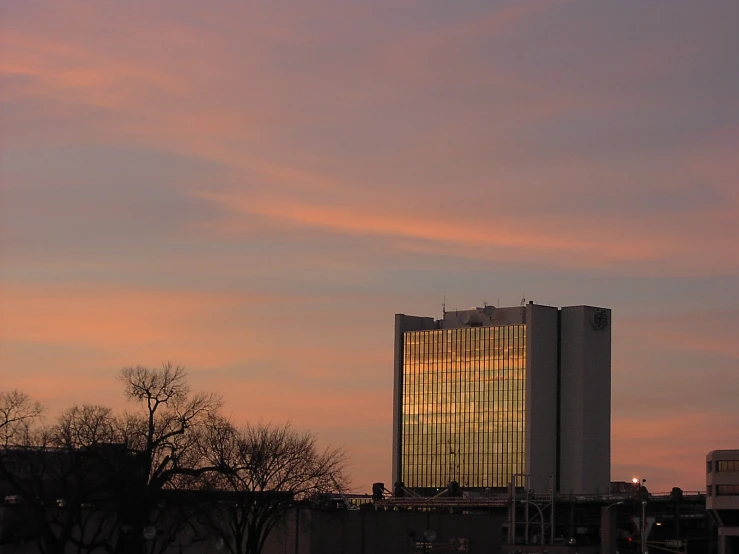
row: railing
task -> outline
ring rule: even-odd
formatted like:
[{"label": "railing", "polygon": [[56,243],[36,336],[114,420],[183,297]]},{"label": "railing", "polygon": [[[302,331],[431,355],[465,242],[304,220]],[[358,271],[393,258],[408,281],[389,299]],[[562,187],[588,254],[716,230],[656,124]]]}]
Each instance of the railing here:
[{"label": "railing", "polygon": [[495,497],[490,496],[470,498],[466,497],[396,497],[386,498],[376,502],[376,506],[385,507],[446,507],[450,508],[459,507],[465,507],[469,508],[478,507],[506,507],[509,502],[508,495],[502,495]]},{"label": "railing", "polygon": [[[483,496],[470,497],[466,496],[456,497],[441,496],[431,497],[386,497],[374,503],[381,507],[505,507],[512,501],[508,493],[494,493]],[[559,493],[555,497],[555,502],[574,503],[587,503],[600,504],[618,502],[627,502],[635,499],[634,493],[612,493],[606,494],[572,495]],[[551,494],[529,494],[528,501],[546,504],[551,502],[552,498]],[[667,501],[673,498],[672,493],[648,493],[649,501]],[[705,491],[683,491],[682,496],[684,500],[695,500],[705,496]]]}]

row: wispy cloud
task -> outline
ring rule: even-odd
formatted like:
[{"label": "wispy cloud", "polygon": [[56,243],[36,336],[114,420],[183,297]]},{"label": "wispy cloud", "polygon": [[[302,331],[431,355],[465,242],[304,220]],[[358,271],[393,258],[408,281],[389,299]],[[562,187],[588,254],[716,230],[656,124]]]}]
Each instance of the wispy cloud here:
[{"label": "wispy cloud", "polygon": [[[735,68],[737,5],[688,2],[669,9],[630,0],[607,6],[563,1],[460,3],[413,2],[250,4],[227,0],[216,9],[195,0],[172,2],[48,1],[4,6],[0,84],[0,144],[1,335],[3,386],[20,386],[56,408],[96,395],[113,404],[122,401],[109,377],[122,365],[172,359],[190,366],[195,386],[225,389],[229,405],[239,417],[290,418],[354,449],[360,483],[386,479],[389,439],[392,312],[436,313],[444,293],[461,303],[532,296],[540,301],[608,303],[614,310],[614,466],[628,472],[630,464],[669,470],[671,454],[687,459],[670,476],[698,486],[690,461],[721,436],[704,436],[697,426],[718,406],[726,407],[730,384],[714,396],[701,385],[704,371],[719,381],[734,382],[738,258],[731,255],[739,238],[739,189],[736,185],[739,82]],[[667,438],[678,431],[687,437],[676,448]]]}]

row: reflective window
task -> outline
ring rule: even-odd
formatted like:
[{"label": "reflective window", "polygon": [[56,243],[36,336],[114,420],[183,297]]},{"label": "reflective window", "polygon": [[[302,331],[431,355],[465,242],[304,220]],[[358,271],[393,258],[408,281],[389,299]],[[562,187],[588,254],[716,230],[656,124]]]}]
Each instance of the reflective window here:
[{"label": "reflective window", "polygon": [[716,495],[739,495],[739,485],[730,484],[728,485],[716,485]]},{"label": "reflective window", "polygon": [[505,487],[513,474],[524,473],[525,447],[524,435],[525,414],[526,325],[500,327],[485,327],[409,332],[404,333],[402,448],[402,479],[408,487],[444,487],[451,481],[456,481],[465,487]]}]

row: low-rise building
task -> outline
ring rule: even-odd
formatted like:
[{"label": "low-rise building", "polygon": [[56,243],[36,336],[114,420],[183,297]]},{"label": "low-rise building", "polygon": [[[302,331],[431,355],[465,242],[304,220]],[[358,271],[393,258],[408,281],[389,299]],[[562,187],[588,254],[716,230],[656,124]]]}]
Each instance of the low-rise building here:
[{"label": "low-rise building", "polygon": [[718,526],[719,542],[719,554],[739,554],[739,450],[715,450],[707,454],[706,461],[707,474],[706,481],[706,508],[713,516]]}]

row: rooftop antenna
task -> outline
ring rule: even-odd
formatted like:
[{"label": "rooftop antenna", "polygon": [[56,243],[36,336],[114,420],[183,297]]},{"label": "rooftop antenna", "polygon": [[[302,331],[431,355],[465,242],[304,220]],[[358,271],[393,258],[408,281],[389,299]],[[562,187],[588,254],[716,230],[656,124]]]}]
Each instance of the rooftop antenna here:
[{"label": "rooftop antenna", "polygon": [[522,297],[520,302],[521,312],[521,317],[522,323],[525,323],[525,307],[526,301],[525,294],[522,294]]},{"label": "rooftop antenna", "polygon": [[445,294],[443,294],[442,311],[443,318],[445,316],[446,310]]}]

